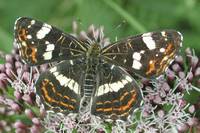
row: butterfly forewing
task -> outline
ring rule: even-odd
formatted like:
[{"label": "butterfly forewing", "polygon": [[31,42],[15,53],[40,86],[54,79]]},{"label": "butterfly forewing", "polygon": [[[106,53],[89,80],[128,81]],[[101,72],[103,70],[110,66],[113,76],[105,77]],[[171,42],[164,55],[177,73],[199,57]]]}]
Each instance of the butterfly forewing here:
[{"label": "butterfly forewing", "polygon": [[68,61],[64,61],[53,67],[49,70],[41,74],[36,84],[36,91],[37,93],[40,97],[42,102],[47,110],[53,110],[56,112],[61,112],[65,114],[72,113],[77,113],[79,112],[79,108],[81,97],[81,87],[83,78],[83,74],[81,69],[82,65],[81,61],[77,60],[70,60]]},{"label": "butterfly forewing", "polygon": [[141,96],[138,85],[137,85],[135,81],[129,74],[119,67],[105,63],[105,64],[99,66],[97,77],[97,86],[96,90],[94,94],[91,113],[102,118],[115,120],[118,119],[126,120],[127,118],[138,105],[140,100],[141,100]]},{"label": "butterfly forewing", "polygon": [[132,37],[130,37],[121,41],[119,41],[108,46],[102,49],[102,54],[105,60],[112,63],[120,66],[128,70],[128,71],[132,71],[141,76],[146,77],[158,76],[164,72],[167,67],[168,67],[170,62],[173,60],[181,46],[182,40],[182,35],[178,32],[174,30],[164,30],[166,31],[156,32],[151,32]]},{"label": "butterfly forewing", "polygon": [[74,59],[80,57],[84,55],[87,48],[85,44],[79,41],[74,37],[68,34],[66,34],[56,28],[52,26],[30,18],[23,17],[18,19],[17,18],[15,25],[15,42],[19,48],[19,52],[23,60],[30,65],[37,65],[49,62],[55,61]]}]

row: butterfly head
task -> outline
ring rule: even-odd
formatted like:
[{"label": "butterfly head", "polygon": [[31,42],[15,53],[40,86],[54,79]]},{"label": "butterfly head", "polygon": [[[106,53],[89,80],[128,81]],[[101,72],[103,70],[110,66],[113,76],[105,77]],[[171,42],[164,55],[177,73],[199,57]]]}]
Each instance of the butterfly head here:
[{"label": "butterfly head", "polygon": [[92,43],[86,54],[87,58],[89,58],[94,57],[94,58],[99,56],[101,48],[99,47],[101,46],[96,43],[93,44]]}]

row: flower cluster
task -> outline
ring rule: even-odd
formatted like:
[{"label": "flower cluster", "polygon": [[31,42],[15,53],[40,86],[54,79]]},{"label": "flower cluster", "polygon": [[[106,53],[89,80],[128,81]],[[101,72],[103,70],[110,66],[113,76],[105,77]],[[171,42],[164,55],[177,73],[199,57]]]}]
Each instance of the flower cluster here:
[{"label": "flower cluster", "polygon": [[37,107],[36,100],[36,96],[34,88],[34,83],[36,80],[39,74],[38,69],[41,71],[46,69],[41,66],[36,69],[35,68],[31,68],[28,66],[22,63],[18,54],[18,52],[16,48],[15,47],[11,54],[5,55],[5,64],[1,64],[0,67],[0,86],[1,90],[0,101],[0,117],[2,118],[0,121],[0,132],[12,132],[10,131],[14,130],[17,132],[29,132],[27,131],[36,132],[40,132],[42,128],[41,121],[40,117],[41,118],[45,115],[45,110],[41,108],[41,109]]},{"label": "flower cluster", "polygon": [[[18,133],[24,133],[29,132],[36,133],[48,131],[57,132],[70,132],[75,131],[84,133],[85,132],[96,132],[103,133],[107,131],[112,131],[113,133],[120,132],[134,131],[137,133],[143,132],[148,133],[160,133],[171,132],[174,130],[181,132],[192,131],[200,131],[200,63],[200,59],[190,48],[186,49],[184,56],[179,55],[171,65],[165,75],[162,76],[157,79],[142,79],[137,81],[141,83],[141,91],[143,95],[143,103],[126,122],[122,121],[117,121],[114,123],[110,123],[91,115],[87,112],[81,116],[71,115],[66,116],[60,113],[45,110],[39,100],[36,93],[34,84],[41,73],[49,68],[51,64],[47,64],[31,67],[22,62],[16,47],[15,46],[11,54],[6,54],[0,53],[0,56],[5,59],[5,63],[0,65],[0,132],[10,132],[14,131]],[[110,43],[109,38],[104,37],[103,28],[95,28],[93,25],[89,27],[87,32],[83,31],[79,33],[76,23],[74,23],[73,28],[75,34],[71,34],[84,41],[97,42],[103,47]]]},{"label": "flower cluster", "polygon": [[[162,76],[155,80],[142,79],[143,87],[142,91],[144,96],[143,101],[145,102],[141,108],[141,112],[140,119],[137,120],[137,132],[147,132],[151,133],[164,132],[173,132],[173,130],[178,130],[179,132],[194,131],[200,131],[200,117],[198,113],[200,109],[200,66],[200,60],[191,49],[187,48],[185,52],[186,56],[181,56],[179,55],[171,65],[164,76]],[[191,96],[194,102],[190,101]],[[193,96],[197,93],[196,97]]]}]

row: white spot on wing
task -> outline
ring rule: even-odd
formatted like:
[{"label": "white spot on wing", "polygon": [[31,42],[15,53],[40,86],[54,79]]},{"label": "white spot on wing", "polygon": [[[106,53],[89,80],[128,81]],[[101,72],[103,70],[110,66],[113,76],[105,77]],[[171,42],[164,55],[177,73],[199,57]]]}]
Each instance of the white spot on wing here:
[{"label": "white spot on wing", "polygon": [[124,77],[121,81],[119,81],[112,83],[106,84],[99,86],[98,90],[96,94],[98,96],[105,94],[109,92],[114,92],[112,91],[117,92],[121,89],[125,87],[124,86],[128,83],[132,82],[132,79],[128,76]]},{"label": "white spot on wing", "polygon": [[31,35],[27,35],[27,39],[32,39],[32,36]]},{"label": "white spot on wing", "polygon": [[140,53],[136,52],[134,52],[132,58],[133,56],[133,59],[140,61],[141,57]]},{"label": "white spot on wing", "polygon": [[50,73],[51,71],[52,73],[56,71],[57,69],[57,67],[54,67],[50,69]]},{"label": "white spot on wing", "polygon": [[122,85],[126,85],[128,82],[128,81],[124,79],[120,81],[124,84]]},{"label": "white spot on wing", "polygon": [[53,44],[48,44],[46,50],[47,51],[53,51],[55,47],[55,45]]},{"label": "white spot on wing", "polygon": [[79,87],[78,82],[77,84],[75,81],[74,86],[73,88],[75,89],[73,89],[75,93],[79,94]]},{"label": "white spot on wing", "polygon": [[128,76],[126,76],[126,80],[128,80],[130,82],[134,81]]},{"label": "white spot on wing", "polygon": [[57,76],[56,75],[56,79],[60,82],[60,84],[62,87],[65,83],[64,78],[62,74],[61,74]]},{"label": "white spot on wing", "polygon": [[25,41],[24,40],[21,44],[23,44],[21,45],[26,47],[27,45]]},{"label": "white spot on wing", "polygon": [[139,61],[135,60],[133,62],[132,68],[139,70],[142,66],[142,65]]},{"label": "white spot on wing", "polygon": [[52,57],[52,51],[47,51],[49,52],[45,52],[43,55],[44,59],[46,60],[50,60]]},{"label": "white spot on wing", "polygon": [[161,34],[163,37],[166,37],[166,32],[164,31],[162,31]]},{"label": "white spot on wing", "polygon": [[168,56],[166,56],[162,59],[166,61],[167,59],[168,61]]},{"label": "white spot on wing", "polygon": [[71,60],[70,59],[70,64],[73,65],[74,65],[73,61]]},{"label": "white spot on wing", "polygon": [[49,44],[49,42],[47,41],[45,41],[45,44]]},{"label": "white spot on wing", "polygon": [[31,20],[31,25],[34,25],[35,24],[35,20]]},{"label": "white spot on wing", "polygon": [[112,65],[111,68],[112,70],[114,67],[114,65]]},{"label": "white spot on wing", "polygon": [[119,88],[123,88],[124,86],[124,84],[120,81],[118,81],[117,83],[119,87]]},{"label": "white spot on wing", "polygon": [[108,84],[105,84],[104,87],[104,94],[109,92],[110,90],[110,88]]},{"label": "white spot on wing", "polygon": [[68,82],[68,86],[71,90],[75,90],[73,89],[74,87],[74,83],[76,82],[72,79]]},{"label": "white spot on wing", "polygon": [[103,95],[104,93],[104,85],[101,85],[98,89],[97,96]]},{"label": "white spot on wing", "polygon": [[146,52],[143,50],[141,50],[140,53],[143,54]]},{"label": "white spot on wing", "polygon": [[58,76],[60,74],[57,72],[52,73],[55,75],[53,76]]},{"label": "white spot on wing", "polygon": [[156,46],[155,42],[152,37],[152,33],[144,33],[142,36],[142,38],[144,42],[149,49],[150,50],[152,50],[156,48]]},{"label": "white spot on wing", "polygon": [[181,39],[180,47],[182,47],[183,36],[182,35],[180,32],[176,32],[180,35]]},{"label": "white spot on wing", "polygon": [[38,31],[36,35],[38,39],[42,39],[50,32],[52,27],[51,26],[47,24],[43,24],[42,28]]},{"label": "white spot on wing", "polygon": [[51,70],[49,71],[53,72],[53,74],[59,82],[61,86],[67,87],[71,90],[72,90],[77,94],[79,94],[79,86],[77,82],[76,82],[72,79],[68,78],[62,74],[60,74],[58,73],[56,68],[49,69]]},{"label": "white spot on wing", "polygon": [[165,48],[160,48],[160,52],[162,53],[165,52]]},{"label": "white spot on wing", "polygon": [[120,89],[120,85],[119,84],[115,82],[116,83],[108,84],[110,85],[112,90],[116,92]]}]

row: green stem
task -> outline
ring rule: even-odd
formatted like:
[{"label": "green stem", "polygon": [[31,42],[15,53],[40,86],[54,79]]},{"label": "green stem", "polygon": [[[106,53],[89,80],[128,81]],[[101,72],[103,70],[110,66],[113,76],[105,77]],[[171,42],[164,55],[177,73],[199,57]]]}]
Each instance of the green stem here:
[{"label": "green stem", "polygon": [[131,27],[139,32],[144,32],[146,31],[145,27],[140,24],[136,19],[127,12],[124,10],[119,6],[111,0],[103,0],[104,2],[105,3],[115,11],[127,21],[131,26]]}]

